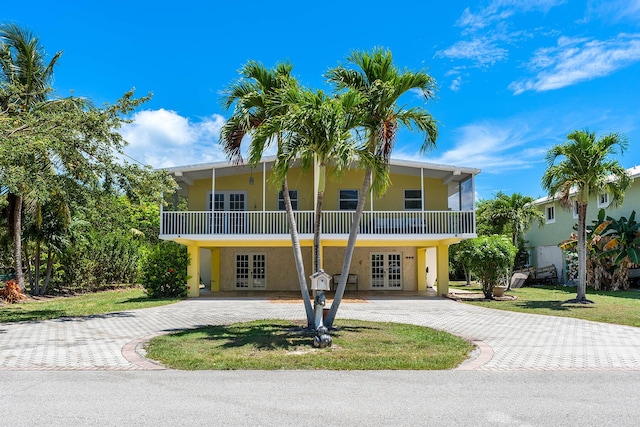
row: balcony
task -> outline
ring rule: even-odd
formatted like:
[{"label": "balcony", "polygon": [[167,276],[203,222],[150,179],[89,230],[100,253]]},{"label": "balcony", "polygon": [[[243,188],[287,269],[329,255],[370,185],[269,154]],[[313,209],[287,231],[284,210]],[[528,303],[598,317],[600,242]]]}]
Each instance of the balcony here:
[{"label": "balcony", "polygon": [[[237,236],[253,236],[286,237],[290,234],[285,211],[206,211],[172,212],[163,211],[161,215],[160,238],[189,237],[203,239],[228,239]],[[474,211],[364,211],[358,234],[365,236],[401,236],[419,239],[434,237],[460,236],[473,237],[476,232]],[[347,237],[355,211],[325,211],[322,215],[322,236],[334,236]],[[314,211],[294,211],[299,235],[313,235]]]}]

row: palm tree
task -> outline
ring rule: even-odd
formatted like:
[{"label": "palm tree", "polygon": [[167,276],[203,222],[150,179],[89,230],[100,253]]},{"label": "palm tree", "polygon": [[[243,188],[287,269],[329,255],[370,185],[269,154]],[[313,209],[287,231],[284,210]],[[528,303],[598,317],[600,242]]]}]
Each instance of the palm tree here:
[{"label": "palm tree", "polygon": [[[50,84],[53,73],[53,68],[63,52],[57,52],[47,64],[44,50],[38,39],[29,32],[13,24],[5,24],[0,26],[0,115],[5,114],[11,117],[18,117],[26,115],[40,104],[47,100],[47,96],[52,90]],[[10,189],[7,194],[10,238],[13,244],[16,278],[21,290],[25,290],[24,276],[22,266],[22,246],[21,237],[23,196],[26,191],[27,182]]]},{"label": "palm tree", "polygon": [[283,91],[278,105],[287,105],[287,113],[273,121],[277,129],[266,126],[267,134],[279,133],[283,135],[282,148],[274,169],[274,178],[279,182],[283,180],[294,161],[299,159],[301,169],[307,171],[312,168],[318,179],[314,226],[314,272],[320,268],[320,250],[321,218],[327,175],[327,168],[331,166],[333,175],[339,176],[348,170],[351,164],[356,158],[357,150],[352,129],[357,125],[359,117],[357,108],[361,99],[354,93],[347,93],[341,96],[329,97],[321,91],[301,90],[294,88]]},{"label": "palm tree", "polygon": [[[320,270],[320,256],[321,222],[328,167],[332,168],[333,175],[339,176],[346,172],[358,154],[352,129],[357,126],[360,117],[358,107],[361,99],[357,93],[350,92],[334,97],[326,96],[323,91],[299,90],[297,87],[282,91],[275,107],[279,109],[286,105],[286,115],[276,115],[266,121],[257,133],[256,141],[274,134],[283,135],[280,153],[275,165],[273,178],[279,183],[284,179],[294,161],[299,160],[301,170],[308,170],[312,168],[317,181],[314,222],[313,265],[314,273]],[[314,294],[314,301],[324,300],[322,291]],[[321,326],[320,312],[316,312],[316,330]],[[315,304],[316,310],[321,310],[320,304]]]},{"label": "palm tree", "polygon": [[[542,186],[548,193],[550,197],[558,197],[563,206],[571,207],[571,193],[575,190],[578,214],[578,280],[577,295],[575,299],[567,302],[584,303],[593,303],[586,298],[586,261],[587,256],[586,233],[586,216],[589,197],[597,197],[601,194],[608,193],[614,206],[621,203],[624,198],[624,193],[631,184],[633,180],[617,160],[609,159],[609,156],[624,152],[627,146],[627,142],[621,135],[614,133],[609,134],[596,140],[596,134],[583,129],[583,131],[575,131],[568,135],[568,141],[552,147],[546,154],[547,168],[542,177]],[[558,158],[562,159],[556,164]]]},{"label": "palm tree", "polygon": [[[239,70],[242,78],[228,87],[224,93],[223,104],[226,109],[233,107],[233,114],[222,127],[220,141],[230,161],[240,165],[243,161],[241,150],[241,142],[246,134],[255,134],[266,121],[274,116],[279,116],[284,114],[286,110],[273,108],[278,91],[286,87],[297,88],[297,83],[291,75],[292,65],[285,63],[277,64],[274,69],[268,69],[260,63],[255,61],[250,61]],[[295,263],[298,275],[300,289],[305,309],[308,327],[312,326],[314,322],[299,238],[290,198],[287,179],[285,174],[282,180],[282,190],[287,218],[290,230]],[[259,163],[267,147],[275,141],[279,154],[281,150],[281,135],[277,133],[271,133],[262,138],[253,138],[249,150],[249,163],[254,165]],[[263,127],[261,135],[266,135]]]},{"label": "palm tree", "polygon": [[351,69],[340,66],[329,71],[326,77],[340,90],[356,91],[363,100],[362,107],[364,136],[367,156],[360,159],[365,171],[363,182],[356,211],[351,226],[340,279],[331,308],[325,320],[327,327],[331,328],[343,296],[354,250],[359,226],[367,196],[372,188],[377,196],[383,194],[389,184],[388,169],[390,157],[399,127],[403,126],[411,130],[415,129],[424,133],[425,138],[420,150],[423,154],[434,147],[438,132],[436,122],[426,110],[420,107],[408,108],[398,105],[399,98],[409,91],[418,91],[427,101],[433,97],[435,83],[434,79],[424,72],[401,71],[394,65],[391,51],[377,48],[370,52],[355,51],[346,60],[357,68]]},{"label": "palm tree", "polygon": [[488,212],[492,221],[502,225],[504,230],[505,226],[509,228],[511,232],[511,239],[514,246],[518,248],[518,240],[522,235],[530,226],[532,222],[536,221],[540,224],[544,224],[544,214],[531,203],[535,200],[529,196],[525,196],[520,193],[514,193],[510,196],[499,191],[490,205]]}]

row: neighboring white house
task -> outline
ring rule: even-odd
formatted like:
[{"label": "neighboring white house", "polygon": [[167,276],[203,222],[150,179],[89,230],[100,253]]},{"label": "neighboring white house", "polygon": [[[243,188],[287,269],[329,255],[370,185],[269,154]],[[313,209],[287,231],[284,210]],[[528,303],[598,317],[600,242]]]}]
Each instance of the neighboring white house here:
[{"label": "neighboring white house", "polygon": [[[567,279],[565,258],[563,252],[558,246],[560,242],[570,237],[574,226],[577,222],[577,205],[574,201],[570,209],[563,207],[558,200],[550,197],[543,197],[532,202],[543,212],[545,219],[545,225],[540,227],[533,225],[524,236],[530,256],[530,265],[539,268],[554,264],[557,270],[559,282],[564,283]],[[589,200],[587,211],[587,226],[596,219],[600,209],[605,209],[606,215],[614,218],[627,217],[635,210],[640,216],[640,180],[636,180],[640,175],[640,166],[636,166],[627,170],[635,180],[626,192],[623,204],[613,208],[608,194],[600,194],[596,197]]]}]

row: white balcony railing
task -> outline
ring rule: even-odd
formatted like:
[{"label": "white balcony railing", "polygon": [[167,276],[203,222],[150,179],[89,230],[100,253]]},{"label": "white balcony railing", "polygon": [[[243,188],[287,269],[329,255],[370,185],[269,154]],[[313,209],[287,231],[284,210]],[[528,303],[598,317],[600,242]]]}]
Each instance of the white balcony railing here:
[{"label": "white balcony railing", "polygon": [[[285,211],[243,211],[239,212],[215,211],[166,212],[162,214],[160,236],[175,235],[261,235],[266,234],[271,235],[290,234]],[[371,235],[460,235],[475,234],[475,212],[469,211],[364,211],[358,234]],[[354,216],[354,211],[325,211],[322,215],[322,234],[348,234]],[[314,211],[294,211],[299,234],[313,234]]]}]

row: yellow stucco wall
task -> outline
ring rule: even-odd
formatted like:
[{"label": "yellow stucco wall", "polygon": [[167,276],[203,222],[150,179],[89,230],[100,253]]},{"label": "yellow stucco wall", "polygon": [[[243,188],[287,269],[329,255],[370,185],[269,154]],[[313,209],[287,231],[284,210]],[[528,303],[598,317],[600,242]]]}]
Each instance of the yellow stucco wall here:
[{"label": "yellow stucco wall", "polygon": [[[298,291],[300,288],[294,259],[291,247],[272,248],[255,248],[220,248],[220,291],[235,291],[235,264],[236,254],[257,253],[262,253],[266,254],[266,291]],[[307,277],[311,274],[310,269],[312,259],[311,252],[311,248],[303,246],[302,251]]]},{"label": "yellow stucco wall", "polygon": [[[239,175],[224,177],[216,177],[215,184],[215,191],[242,191],[247,193],[247,211],[261,211],[263,202],[263,177],[262,170],[255,169],[253,173],[249,172]],[[298,190],[298,210],[313,210],[313,181],[298,169],[291,171],[288,179],[290,190]],[[206,210],[206,194],[211,191],[211,178],[194,180],[193,186],[188,187],[189,195],[189,210],[196,211]],[[268,212],[278,210],[278,195],[279,189],[275,189],[269,181],[271,175],[268,171],[266,175],[267,180],[265,188],[266,200],[265,208]],[[249,181],[252,175],[254,179],[254,184],[250,186]]]},{"label": "yellow stucco wall", "polygon": [[[227,177],[216,177],[215,191],[247,191],[247,207],[249,211],[262,210],[262,198],[263,192],[262,179],[262,171],[259,167],[255,171]],[[417,190],[421,189],[419,176],[392,174],[391,179],[392,183],[385,195],[380,198],[374,200],[374,209],[388,211],[404,211],[404,190]],[[362,185],[363,172],[358,170],[350,170],[344,176],[336,177],[329,167],[326,185],[324,205],[324,210],[338,210],[338,200],[339,190],[360,190]],[[303,172],[298,169],[292,169],[288,179],[290,190],[298,190],[298,210],[313,210],[314,198],[312,172]],[[425,210],[447,210],[448,206],[447,187],[440,180],[431,178],[424,178]],[[189,187],[189,210],[198,211],[206,210],[206,195],[211,189],[211,178],[195,180],[193,185]],[[267,211],[273,211],[278,209],[278,201],[277,197],[279,189],[274,189],[268,180],[271,174],[267,170],[266,197],[265,207]],[[255,183],[249,186],[249,179],[252,174]],[[367,199],[365,210],[369,208],[370,203]]]}]

